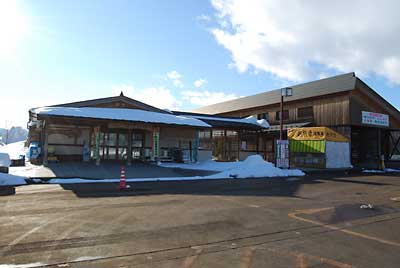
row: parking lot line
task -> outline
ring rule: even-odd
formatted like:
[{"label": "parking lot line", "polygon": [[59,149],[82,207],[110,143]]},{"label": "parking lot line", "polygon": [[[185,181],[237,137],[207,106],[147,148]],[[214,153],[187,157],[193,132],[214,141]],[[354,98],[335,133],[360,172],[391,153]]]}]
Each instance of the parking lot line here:
[{"label": "parking lot line", "polygon": [[241,263],[240,267],[243,268],[250,268],[251,266],[253,254],[254,249],[250,247],[246,248],[245,249],[241,259]]},{"label": "parking lot line", "polygon": [[328,228],[329,229],[342,232],[351,235],[371,240],[379,242],[385,244],[393,246],[400,247],[400,243],[395,242],[384,239],[377,237],[371,236],[357,232],[356,232],[338,227],[334,225],[326,224],[325,224],[321,222],[309,219],[298,216],[300,214],[307,214],[309,215],[323,211],[333,209],[333,207],[328,207],[324,208],[312,209],[302,210],[298,210],[294,212],[289,213],[288,216],[291,218],[305,222],[311,223],[317,225]]}]

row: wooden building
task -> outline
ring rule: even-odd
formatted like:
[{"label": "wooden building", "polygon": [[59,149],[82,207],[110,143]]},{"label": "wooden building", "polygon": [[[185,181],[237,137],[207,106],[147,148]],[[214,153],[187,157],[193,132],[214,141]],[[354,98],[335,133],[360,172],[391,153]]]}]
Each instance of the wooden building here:
[{"label": "wooden building", "polygon": [[[351,142],[351,156],[353,165],[363,167],[376,167],[382,154],[388,163],[395,154],[400,154],[400,112],[386,100],[373,90],[353,73],[346,74],[292,86],[293,96],[284,98],[284,109],[283,113],[284,129],[307,126],[322,126],[331,128],[348,138]],[[279,135],[281,89],[271,91],[237,99],[195,109],[193,112],[223,116],[229,116],[246,117],[252,115],[266,119],[272,126],[261,134],[258,141],[258,151],[264,155],[267,160],[274,161],[275,155],[275,142]]]},{"label": "wooden building", "polygon": [[[219,117],[212,120],[206,114],[204,119],[196,115],[162,110],[152,106],[124,96],[121,91],[120,96],[83,101],[38,108],[34,108],[29,111],[29,131],[28,144],[37,144],[41,152],[35,161],[46,164],[50,161],[88,161],[95,160],[98,164],[103,161],[124,161],[130,164],[133,160],[144,161],[199,161],[212,158],[212,146],[207,150],[199,150],[199,136],[205,133],[212,133],[213,129],[224,132],[249,130],[256,133],[263,128],[256,120],[237,118],[223,118]],[[239,150],[237,155],[239,159]]]}]

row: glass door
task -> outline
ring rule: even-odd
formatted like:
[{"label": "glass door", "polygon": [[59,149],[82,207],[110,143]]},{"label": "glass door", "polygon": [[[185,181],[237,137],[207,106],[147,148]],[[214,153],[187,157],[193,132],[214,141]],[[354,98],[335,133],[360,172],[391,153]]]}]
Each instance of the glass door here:
[{"label": "glass door", "polygon": [[141,159],[143,158],[144,148],[144,135],[143,131],[139,131],[135,130],[132,133],[132,159]]}]

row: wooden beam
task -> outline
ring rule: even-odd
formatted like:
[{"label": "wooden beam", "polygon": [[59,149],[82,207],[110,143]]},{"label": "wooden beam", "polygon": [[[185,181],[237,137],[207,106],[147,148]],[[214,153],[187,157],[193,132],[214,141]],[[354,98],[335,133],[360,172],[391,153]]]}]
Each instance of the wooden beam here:
[{"label": "wooden beam", "polygon": [[127,155],[128,153],[127,162],[128,165],[129,167],[132,163],[132,129],[129,129],[128,132],[128,144]]},{"label": "wooden beam", "polygon": [[48,123],[49,122],[45,121],[42,123],[44,124],[43,129],[43,165],[46,166],[48,165]]}]

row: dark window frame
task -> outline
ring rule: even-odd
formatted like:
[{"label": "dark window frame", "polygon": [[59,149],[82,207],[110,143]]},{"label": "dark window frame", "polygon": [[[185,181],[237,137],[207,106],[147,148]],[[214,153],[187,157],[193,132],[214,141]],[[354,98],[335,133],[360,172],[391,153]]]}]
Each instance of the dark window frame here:
[{"label": "dark window frame", "polygon": [[[289,120],[289,110],[283,110],[283,118],[284,122],[285,120]],[[275,115],[275,119],[276,121],[280,121],[280,111],[276,111]]]},{"label": "dark window frame", "polygon": [[263,119],[267,120],[268,122],[269,118],[269,114],[270,113],[267,112],[263,113],[257,114],[257,118],[258,120]]},{"label": "dark window frame", "polygon": [[297,109],[297,117],[300,118],[313,118],[314,116],[314,111],[313,106],[308,106],[306,107],[301,107]]}]

